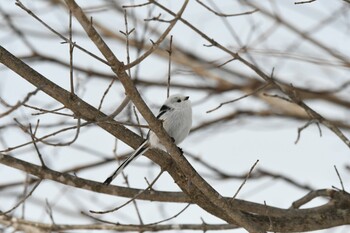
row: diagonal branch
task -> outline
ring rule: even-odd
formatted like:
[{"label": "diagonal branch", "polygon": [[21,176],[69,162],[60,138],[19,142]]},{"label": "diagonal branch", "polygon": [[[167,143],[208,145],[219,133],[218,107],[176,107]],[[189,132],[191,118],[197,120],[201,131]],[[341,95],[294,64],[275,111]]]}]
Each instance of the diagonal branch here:
[{"label": "diagonal branch", "polygon": [[181,17],[183,13],[186,8],[188,1],[189,0],[186,0],[178,13],[175,15],[174,19],[172,19],[170,24],[160,37],[159,37],[157,41],[153,43],[152,44],[151,48],[144,53],[144,54],[134,61],[126,65],[125,69],[129,69],[134,66],[140,63],[157,49],[162,41],[163,41]]},{"label": "diagonal branch", "polygon": [[[26,162],[5,154],[0,154],[0,163],[20,170],[32,175],[39,177],[41,179],[46,179],[55,181],[62,184],[68,185],[73,187],[80,188],[91,191],[129,198],[138,195],[136,199],[153,201],[168,202],[170,201],[175,202],[190,202],[189,198],[182,193],[176,192],[156,192],[153,190],[145,190],[121,187],[122,186],[106,186],[99,182],[88,180],[72,175],[65,173],[58,172],[50,169]],[[140,194],[141,190],[143,192]]]},{"label": "diagonal branch", "polygon": [[[123,86],[127,94],[133,102],[145,119],[149,124],[151,129],[155,132],[158,137],[178,166],[183,172],[185,180],[176,180],[181,189],[186,190],[189,182],[193,184],[204,197],[203,202],[196,198],[194,201],[203,208],[210,212],[215,209],[216,213],[219,209],[222,213],[221,215],[227,222],[240,225],[252,233],[260,233],[265,231],[261,230],[257,225],[248,220],[241,212],[233,209],[229,205],[216,190],[215,190],[201,177],[181,154],[179,150],[165,131],[160,121],[157,120],[145,103],[126,72],[124,64],[119,61],[95,29],[82,10],[76,3],[74,0],[65,0],[67,5],[86,32],[89,37],[94,43],[107,60],[111,68],[118,78]],[[188,0],[183,4],[186,5]]]},{"label": "diagonal branch", "polygon": [[[242,226],[249,224],[242,213],[237,214],[238,211],[233,209],[229,203],[208,184],[200,177],[184,157],[179,153],[178,149],[174,144],[163,128],[161,123],[157,121],[146,105],[141,104],[141,108],[146,109],[150,112],[150,116],[143,114],[144,117],[152,118],[149,123],[162,141],[163,145],[165,145],[175,161],[174,165],[167,154],[156,150],[150,150],[146,155],[170,174],[184,192],[191,197],[192,201],[197,204],[210,213],[233,224]],[[96,124],[119,139],[135,148],[141,144],[141,138],[121,125],[117,124],[111,124],[105,120],[107,116],[82,100],[76,96],[72,96],[69,92],[60,87],[37,72],[0,46],[0,62],[2,63],[32,84],[53,98],[60,102],[77,116],[88,121],[97,122]],[[138,94],[132,83],[128,83],[132,88]],[[188,185],[190,181],[194,185]],[[104,121],[99,121],[99,119],[104,119]],[[260,231],[251,231],[255,233]],[[81,182],[80,186],[84,186]],[[245,221],[242,225],[241,221]]]}]

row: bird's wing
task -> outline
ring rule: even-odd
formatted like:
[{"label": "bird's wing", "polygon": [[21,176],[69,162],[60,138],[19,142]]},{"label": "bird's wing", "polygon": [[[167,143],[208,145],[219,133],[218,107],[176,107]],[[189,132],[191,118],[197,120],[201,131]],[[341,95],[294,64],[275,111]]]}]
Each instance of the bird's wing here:
[{"label": "bird's wing", "polygon": [[160,109],[158,115],[157,114],[157,119],[162,119],[164,116],[164,114],[173,110],[174,109],[166,105],[163,105]]}]

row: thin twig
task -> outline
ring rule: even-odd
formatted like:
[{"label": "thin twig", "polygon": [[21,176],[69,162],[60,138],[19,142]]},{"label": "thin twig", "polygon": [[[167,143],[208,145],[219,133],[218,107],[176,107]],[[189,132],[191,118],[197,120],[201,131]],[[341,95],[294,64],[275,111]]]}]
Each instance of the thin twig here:
[{"label": "thin twig", "polygon": [[[136,119],[137,124],[140,125],[140,121],[139,117],[137,113],[136,107],[134,105],[133,107],[133,112]],[[141,138],[142,137],[143,139],[143,132],[141,128],[139,128]]]},{"label": "thin twig", "polygon": [[[124,10],[124,18],[125,28],[125,32],[119,31],[125,36],[126,40],[126,48],[127,60],[127,64],[131,63],[130,62],[130,48],[129,37],[131,33],[136,29],[134,28],[132,28],[129,32],[128,23],[127,10]],[[131,70],[130,68],[126,70],[128,70],[128,74],[131,79]]]},{"label": "thin twig", "polygon": [[303,101],[302,101],[298,95],[297,90],[292,85],[288,86],[282,85],[276,81],[277,80],[271,78],[267,75],[261,70],[258,67],[236,54],[237,60],[238,60],[250,68],[257,73],[260,77],[266,81],[271,81],[276,87],[290,98],[292,102],[304,109],[309,116],[317,120],[317,121],[325,126],[331,130],[335,134],[350,148],[350,141],[337,126],[330,121],[325,118],[320,114],[311,108]]},{"label": "thin twig", "polygon": [[[53,226],[48,224],[40,224],[41,228],[46,229],[52,231],[53,227],[56,227],[53,229],[64,230],[87,230],[85,229],[94,230],[108,230],[120,232],[126,231],[141,232],[153,232],[168,231],[172,230],[175,231],[188,230],[192,231],[196,230],[200,231],[205,232],[212,230],[224,230],[235,229],[240,228],[236,225],[232,224],[209,224],[205,223],[199,224],[172,224],[142,225],[122,224],[104,220],[95,217],[83,212],[80,213],[98,222],[98,224],[86,225],[59,225],[57,224]],[[37,223],[33,223],[33,225],[40,225]],[[108,223],[106,224],[99,224],[101,223]]]},{"label": "thin twig", "polygon": [[114,118],[127,106],[130,101],[130,99],[128,95],[126,95],[123,100],[122,102],[114,112],[107,116],[113,119]]},{"label": "thin twig", "polygon": [[264,84],[253,91],[247,94],[233,100],[227,101],[220,104],[220,105],[213,109],[207,111],[206,113],[210,113],[220,108],[224,105],[238,101],[250,96],[256,94],[266,88],[272,84],[269,82],[268,82]]},{"label": "thin twig", "polygon": [[232,198],[233,199],[235,199],[238,194],[245,184],[247,180],[248,180],[250,176],[257,164],[258,164],[259,160],[257,160],[253,165],[247,175],[242,183]]},{"label": "thin twig", "polygon": [[[73,52],[75,43],[73,42],[74,43],[69,43],[69,48],[70,66],[70,85],[71,95],[73,96],[75,95],[74,90],[73,72]],[[72,13],[70,9],[69,12],[69,41],[72,41]]]},{"label": "thin twig", "polygon": [[[42,155],[39,150],[36,143],[35,138],[35,133],[33,133],[31,124],[29,124],[29,130],[32,141],[38,156],[40,160],[41,164],[45,169],[46,167],[45,163],[42,157]],[[39,120],[38,119],[36,129],[37,129],[39,124]],[[36,130],[34,131],[36,132]]]},{"label": "thin twig", "polygon": [[100,111],[102,107],[103,102],[109,91],[114,83],[116,79],[113,78],[107,88],[104,92],[99,104],[98,109]]},{"label": "thin twig", "polygon": [[[27,173],[26,175],[23,193],[22,197],[24,197],[27,195],[28,189],[29,184],[30,186],[30,181],[31,179],[29,174]],[[22,212],[21,215],[22,218],[25,218],[25,210],[26,202],[23,202],[22,208],[21,211]]]},{"label": "thin twig", "polygon": [[38,180],[37,182],[29,193],[22,198],[15,206],[8,210],[4,212],[0,212],[0,216],[3,215],[5,215],[11,212],[16,209],[16,208],[27,200],[33,193],[39,185],[40,184],[42,180]]},{"label": "thin twig", "polygon": [[52,208],[47,198],[45,200],[46,206],[45,204],[45,209],[47,213],[48,214],[50,219],[53,225],[54,223],[55,225],[55,220],[54,220]]},{"label": "thin twig", "polygon": [[37,88],[37,89],[33,91],[28,93],[25,98],[21,101],[19,101],[7,111],[3,113],[0,114],[0,118],[1,118],[8,115],[20,107],[24,105],[25,105],[25,103],[29,101],[30,98],[36,94],[39,90],[39,88]]},{"label": "thin twig", "polygon": [[[35,138],[35,142],[40,142],[38,141],[45,143],[43,144],[47,144],[48,143],[43,140],[52,136],[54,136],[60,133],[62,133],[69,130],[75,129],[79,126],[77,125],[75,126],[73,126],[61,129],[50,134],[44,136],[40,138]],[[8,152],[25,146],[29,145],[33,143],[32,141],[24,143],[23,143],[19,145],[13,147],[9,147],[6,149],[0,151],[1,152]],[[93,122],[88,122],[80,124],[80,127],[85,126],[92,123]],[[18,123],[20,122],[16,119],[13,119]],[[54,144],[54,146],[59,146],[59,144]],[[27,131],[24,132],[28,133]]]},{"label": "thin twig", "polygon": [[81,119],[79,116],[77,119],[76,132],[72,140],[65,142],[59,142],[57,143],[53,142],[49,142],[45,140],[41,139],[35,137],[36,141],[39,141],[43,143],[44,144],[52,146],[58,146],[62,147],[64,146],[68,146],[74,143],[78,138],[80,133],[80,129],[82,125],[81,123]]},{"label": "thin twig", "polygon": [[177,217],[185,211],[191,204],[192,203],[190,203],[186,205],[183,209],[173,216],[163,220],[156,222],[148,224],[145,224],[146,226],[157,225],[164,222],[171,220]]},{"label": "thin twig", "polygon": [[170,95],[170,90],[171,74],[171,66],[172,50],[172,43],[173,37],[172,35],[170,36],[169,49],[167,51],[169,55],[168,64],[168,71],[167,88],[167,99]]},{"label": "thin twig", "polygon": [[286,97],[276,94],[263,93],[264,96],[274,98],[280,99],[290,103],[294,103],[292,100]]},{"label": "thin twig", "polygon": [[88,211],[91,213],[98,214],[104,214],[116,211],[127,205],[138,197],[146,191],[149,190],[151,190],[156,181],[159,179],[162,174],[163,174],[164,170],[161,170],[160,172],[152,182],[144,189],[133,197],[128,200],[128,201],[121,205],[112,209],[103,211],[96,211],[92,210]]},{"label": "thin twig", "polygon": [[254,10],[241,13],[230,14],[226,14],[220,13],[212,9],[206,5],[200,0],[196,0],[198,3],[208,10],[216,15],[220,16],[221,17],[232,17],[245,15],[252,14],[258,11],[260,10],[256,9]]},{"label": "thin twig", "polygon": [[142,7],[153,3],[150,1],[148,1],[148,2],[140,4],[130,5],[123,5],[122,8],[131,8]]},{"label": "thin twig", "polygon": [[305,4],[314,2],[317,0],[306,0],[308,1],[304,1],[294,2],[295,5],[301,4]]},{"label": "thin twig", "polygon": [[297,144],[299,141],[301,134],[301,132],[309,126],[314,123],[318,126],[320,134],[320,136],[322,136],[322,132],[320,128],[317,120],[316,119],[312,119],[310,120],[303,126],[298,128],[297,132],[298,130],[298,132],[296,141],[293,143]]},{"label": "thin twig", "polygon": [[151,48],[138,58],[132,62],[126,65],[125,68],[128,69],[140,63],[151,54],[153,53],[153,51],[157,49],[160,44],[166,37],[173,28],[177,22],[178,22],[186,8],[188,3],[188,0],[185,0],[180,10],[171,21],[170,25],[168,27],[162,34],[158,39],[157,41],[153,43]]},{"label": "thin twig", "polygon": [[[132,198],[131,201],[132,202],[136,212],[136,214],[138,218],[141,225],[143,225],[144,224],[142,218],[140,210],[136,199],[134,198]],[[128,178],[127,174],[126,176],[123,170],[122,172],[122,175],[128,188],[131,188]]]},{"label": "thin twig", "polygon": [[18,24],[14,24],[12,19],[10,18],[14,15],[9,12],[7,14],[0,6],[0,12],[2,13],[3,17],[3,18],[7,23],[10,28],[19,36],[16,38],[20,38],[26,46],[30,49],[32,53],[36,53],[37,51],[30,41],[27,37],[27,34],[23,33],[16,25]]},{"label": "thin twig", "polygon": [[24,107],[30,108],[41,112],[39,113],[32,113],[32,115],[41,115],[49,113],[63,116],[73,117],[75,115],[71,114],[57,112],[59,111],[67,108],[63,107],[65,106],[61,107],[51,110],[49,110],[33,106],[27,104],[23,104]]},{"label": "thin twig", "polygon": [[342,191],[346,191],[345,190],[344,186],[343,181],[338,170],[336,166],[334,164],[334,168],[338,177],[339,180],[342,188]]},{"label": "thin twig", "polygon": [[[38,21],[44,26],[59,37],[67,43],[73,44],[73,42],[55,30],[47,24],[36,15],[30,10],[26,7],[24,6],[20,0],[16,0],[16,2],[15,4],[25,11],[34,18]],[[88,51],[82,47],[76,44],[74,44],[74,46],[92,57],[107,65],[108,65],[108,62],[97,56],[91,52]]]}]

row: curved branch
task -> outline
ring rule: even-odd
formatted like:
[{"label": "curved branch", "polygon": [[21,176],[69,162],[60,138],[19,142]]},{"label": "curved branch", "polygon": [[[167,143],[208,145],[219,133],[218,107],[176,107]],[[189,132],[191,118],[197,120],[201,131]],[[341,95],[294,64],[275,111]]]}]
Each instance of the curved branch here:
[{"label": "curved branch", "polygon": [[[317,207],[305,209],[282,209],[260,204],[237,199],[224,198],[231,207],[244,212],[246,217],[251,221],[255,223],[264,229],[271,231],[289,232],[292,231],[308,231],[328,228],[341,225],[350,224],[350,195],[346,192],[326,189],[328,190],[318,190],[310,193],[300,200],[309,199],[310,195],[314,198],[318,196],[325,196],[331,199],[327,204]],[[84,179],[71,175],[55,171],[32,164],[12,157],[4,154],[0,154],[0,163],[19,169],[33,175],[37,176],[42,179],[49,179],[63,184],[96,192],[131,198],[142,192],[136,199],[165,202],[177,202],[192,203],[191,199],[183,193],[179,192],[167,192],[152,190],[152,191],[121,187],[117,186],[106,186],[101,183]]]},{"label": "curved branch", "polygon": [[[99,182],[89,180],[81,178],[65,173],[58,172],[53,170],[29,163],[25,161],[17,159],[8,155],[0,153],[0,163],[20,170],[38,177],[41,179],[47,179],[55,181],[66,185],[91,191],[96,192],[108,194],[116,196],[125,197],[131,198],[139,194],[143,189],[138,189],[128,188],[120,186],[106,186]],[[150,191],[145,191],[137,197],[137,199],[144,200],[166,202],[179,202],[183,203],[190,202],[190,199],[184,194],[180,192],[159,192],[152,190]]]}]

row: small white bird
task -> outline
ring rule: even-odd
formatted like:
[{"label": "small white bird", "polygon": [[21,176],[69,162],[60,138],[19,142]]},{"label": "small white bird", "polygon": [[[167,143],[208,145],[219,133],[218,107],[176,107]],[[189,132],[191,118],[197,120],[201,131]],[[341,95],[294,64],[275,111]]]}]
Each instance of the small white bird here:
[{"label": "small white bird", "polygon": [[[180,94],[176,94],[169,97],[162,106],[157,117],[158,119],[162,120],[164,129],[173,140],[176,145],[182,142],[186,138],[189,133],[190,129],[192,125],[192,110],[191,103],[188,96],[184,96]],[[159,139],[154,132],[150,131],[149,130],[146,140],[117,168],[115,172],[104,181],[104,184],[108,185],[118,176],[129,163],[135,159],[140,155],[144,153],[150,148],[154,148],[165,149],[163,145],[161,144]]]}]

